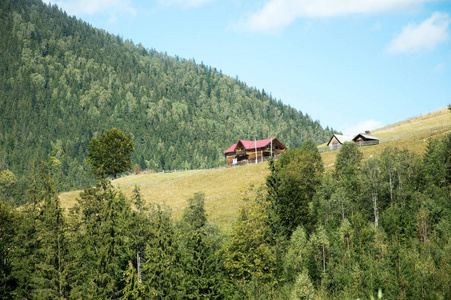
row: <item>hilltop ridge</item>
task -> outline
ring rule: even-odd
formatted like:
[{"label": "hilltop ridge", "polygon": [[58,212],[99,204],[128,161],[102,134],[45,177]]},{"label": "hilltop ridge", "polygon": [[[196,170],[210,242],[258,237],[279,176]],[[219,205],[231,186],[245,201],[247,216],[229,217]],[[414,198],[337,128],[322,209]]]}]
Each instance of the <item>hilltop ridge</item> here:
[{"label": "hilltop ridge", "polygon": [[321,126],[308,115],[285,104],[265,92],[249,87],[243,82],[225,75],[215,68],[178,57],[172,57],[166,54],[109,34],[73,17],[69,16],[55,5],[47,5],[39,0],[5,0],[0,2],[0,114],[0,170],[9,169],[18,177],[20,190],[25,191],[27,184],[26,176],[37,162],[43,160],[51,163],[53,176],[59,180],[60,190],[81,188],[94,182],[84,161],[89,140],[114,127],[132,135],[135,145],[132,161],[141,168],[155,170],[208,168],[222,164],[222,152],[225,146],[239,139],[266,138],[269,132],[282,140],[290,147],[299,147],[305,140],[312,139],[316,142],[324,142],[333,130]]}]

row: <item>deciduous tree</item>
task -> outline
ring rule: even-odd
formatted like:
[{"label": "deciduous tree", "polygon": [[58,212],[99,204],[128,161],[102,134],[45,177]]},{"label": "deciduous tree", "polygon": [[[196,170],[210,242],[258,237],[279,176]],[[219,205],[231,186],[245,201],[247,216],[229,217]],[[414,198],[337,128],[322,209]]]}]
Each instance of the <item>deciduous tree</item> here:
[{"label": "deciduous tree", "polygon": [[134,148],[134,144],[129,134],[125,134],[114,127],[113,129],[107,130],[98,138],[92,138],[87,149],[88,153],[86,160],[91,166],[91,172],[99,178],[105,178],[109,176],[116,178],[117,174],[129,170],[131,167],[131,155]]}]

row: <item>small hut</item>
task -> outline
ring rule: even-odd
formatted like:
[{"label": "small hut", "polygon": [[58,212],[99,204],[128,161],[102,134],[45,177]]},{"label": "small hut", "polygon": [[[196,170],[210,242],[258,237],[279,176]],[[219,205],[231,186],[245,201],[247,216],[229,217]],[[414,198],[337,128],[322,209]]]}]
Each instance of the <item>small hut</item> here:
[{"label": "small hut", "polygon": [[343,143],[352,141],[354,139],[351,137],[342,135],[334,134],[326,145],[332,150],[337,149],[341,147]]},{"label": "small hut", "polygon": [[357,135],[352,139],[353,141],[361,146],[366,145],[374,145],[379,144],[380,140],[378,138],[365,133],[366,134],[361,133]]}]

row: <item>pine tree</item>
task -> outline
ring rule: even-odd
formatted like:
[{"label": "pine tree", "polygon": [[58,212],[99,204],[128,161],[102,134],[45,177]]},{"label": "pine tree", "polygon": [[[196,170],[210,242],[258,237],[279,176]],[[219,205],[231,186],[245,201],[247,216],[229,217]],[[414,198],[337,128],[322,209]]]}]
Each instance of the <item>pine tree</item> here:
[{"label": "pine tree", "polygon": [[270,205],[268,213],[270,218],[269,221],[274,232],[278,235],[289,238],[291,234],[299,225],[303,225],[309,233],[312,229],[315,222],[309,209],[311,203],[315,194],[321,183],[322,174],[324,169],[321,157],[315,145],[311,141],[306,143],[299,149],[292,149],[285,151],[278,160],[270,164],[271,175],[267,178],[268,198]]},{"label": "pine tree", "polygon": [[29,201],[18,221],[19,226],[16,238],[16,249],[14,253],[14,275],[18,282],[17,294],[21,297],[42,299],[55,298],[63,299],[67,297],[69,287],[66,277],[66,259],[67,249],[65,236],[66,228],[65,218],[60,205],[56,190],[46,166],[42,163],[39,167],[39,171],[31,180],[31,187],[28,191]]},{"label": "pine tree", "polygon": [[266,213],[267,205],[260,190],[255,199],[244,199],[244,203],[241,205],[238,218],[233,224],[233,230],[229,240],[225,242],[218,254],[224,256],[224,266],[230,277],[238,281],[248,282],[254,279],[266,283],[271,283],[275,280],[276,266],[276,257],[275,252],[270,243],[271,231],[268,226]]},{"label": "pine tree", "polygon": [[66,222],[55,187],[53,184],[49,173],[42,163],[40,169],[43,192],[42,192],[43,204],[41,208],[38,225],[39,237],[39,247],[36,254],[38,260],[33,278],[34,293],[41,298],[63,299],[67,297],[68,293],[68,284],[66,278],[66,258],[67,254],[66,231]]},{"label": "pine tree", "polygon": [[220,264],[215,253],[219,246],[214,238],[217,233],[215,228],[207,223],[207,217],[204,206],[205,198],[204,193],[196,192],[193,197],[188,200],[189,206],[184,210],[183,219],[180,230],[180,234],[182,241],[184,276],[183,280],[184,284],[186,297],[197,299],[210,299],[219,297],[221,290],[221,273],[219,268]]},{"label": "pine tree", "polygon": [[16,234],[17,229],[15,228],[16,222],[15,218],[15,214],[8,205],[1,201],[0,202],[0,299],[11,299],[13,296],[12,292],[14,291],[16,283],[12,275],[12,264],[11,260],[13,255],[12,250],[14,245],[13,241]]},{"label": "pine tree", "polygon": [[127,300],[141,300],[145,298],[145,290],[138,273],[136,271],[131,261],[129,261],[128,268],[124,273],[125,279],[125,285],[122,291],[122,299]]},{"label": "pine tree", "polygon": [[41,188],[39,178],[34,171],[35,175],[30,177],[29,189],[27,191],[27,203],[23,208],[22,212],[18,214],[16,223],[17,227],[17,233],[14,239],[14,248],[12,260],[12,275],[17,282],[17,286],[14,292],[17,297],[26,298],[32,297],[33,291],[33,275],[36,271],[36,266],[39,262],[37,252],[40,247],[40,242],[38,229],[39,217],[41,210]]},{"label": "pine tree", "polygon": [[105,299],[120,297],[124,284],[124,273],[132,256],[129,250],[131,243],[128,236],[131,208],[124,195],[115,191],[109,181],[101,180],[93,187],[89,187],[81,193],[76,210],[80,216],[76,224],[78,245],[73,254],[76,263],[73,268],[73,278],[74,286],[71,296],[75,298],[85,298],[92,294]]},{"label": "pine tree", "polygon": [[145,254],[145,262],[142,271],[142,279],[146,289],[146,294],[153,298],[159,299],[164,298],[172,299],[179,298],[183,293],[181,284],[182,280],[182,276],[181,259],[178,244],[169,212],[164,210],[158,205],[154,205],[150,211],[151,225],[151,237],[146,245]]}]

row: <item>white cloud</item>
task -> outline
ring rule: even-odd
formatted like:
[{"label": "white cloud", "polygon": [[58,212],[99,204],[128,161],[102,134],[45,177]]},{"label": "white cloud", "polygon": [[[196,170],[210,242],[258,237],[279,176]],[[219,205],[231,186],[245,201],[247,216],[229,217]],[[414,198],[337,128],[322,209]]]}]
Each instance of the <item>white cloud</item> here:
[{"label": "white cloud", "polygon": [[375,23],[371,29],[371,30],[376,31],[381,31],[382,29],[382,25],[379,21]]},{"label": "white cloud", "polygon": [[99,13],[110,15],[110,19],[114,19],[116,14],[123,14],[136,15],[137,12],[135,8],[131,5],[130,0],[60,0],[58,1],[54,0],[50,0],[50,3],[55,4],[64,10],[70,15],[80,16],[81,15],[93,15]]},{"label": "white cloud", "polygon": [[451,17],[447,14],[438,12],[434,12],[430,18],[418,25],[412,23],[405,26],[400,34],[391,41],[387,46],[387,51],[394,54],[401,53],[414,53],[423,52],[434,49],[439,44],[449,40],[448,27],[451,22]]},{"label": "white cloud", "polygon": [[318,18],[344,16],[354,14],[371,14],[398,10],[410,8],[416,5],[433,0],[318,0],[314,1],[310,0],[269,0],[262,8],[238,24],[237,27],[252,31],[277,32],[289,25],[299,18]]},{"label": "white cloud", "polygon": [[160,3],[166,5],[173,6],[177,6],[185,8],[191,7],[195,7],[200,6],[204,4],[213,1],[211,0],[159,0]]},{"label": "white cloud", "polygon": [[446,67],[446,65],[444,64],[439,64],[435,66],[433,70],[435,72],[439,72],[443,71]]},{"label": "white cloud", "polygon": [[345,135],[350,136],[354,136],[360,133],[364,133],[367,130],[372,130],[382,127],[382,122],[370,119],[368,120],[362,121],[354,125],[350,125],[348,124],[341,126],[340,131]]}]

